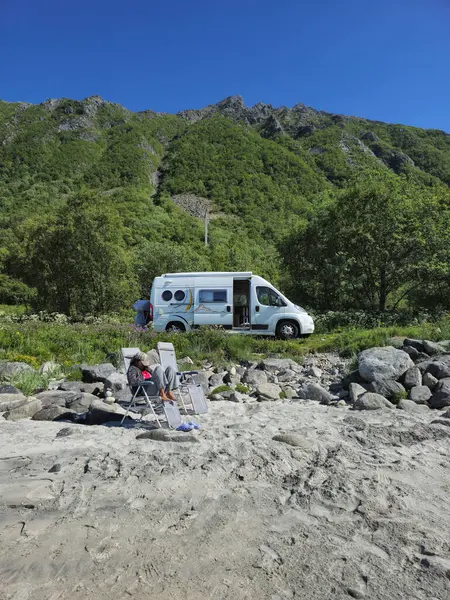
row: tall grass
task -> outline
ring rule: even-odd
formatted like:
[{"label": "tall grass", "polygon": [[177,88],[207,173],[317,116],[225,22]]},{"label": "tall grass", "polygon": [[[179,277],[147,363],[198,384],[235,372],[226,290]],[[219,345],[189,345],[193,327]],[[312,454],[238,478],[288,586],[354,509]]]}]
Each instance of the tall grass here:
[{"label": "tall grass", "polygon": [[298,361],[310,353],[335,351],[350,358],[365,348],[387,344],[390,337],[397,336],[435,340],[450,339],[450,318],[434,323],[410,326],[397,326],[369,329],[350,328],[339,332],[313,335],[309,338],[287,342],[270,338],[237,335],[214,329],[205,329],[183,334],[157,334],[147,331],[139,331],[135,327],[121,323],[98,323],[90,325],[83,323],[66,324],[28,321],[18,323],[0,322],[0,360],[22,361],[36,368],[45,361],[52,360],[67,368],[77,364],[92,364],[108,360],[117,364],[120,359],[119,352],[121,347],[137,347],[146,351],[156,347],[157,341],[172,341],[179,357],[190,356],[196,365],[207,359],[219,365],[264,356],[290,357]]}]

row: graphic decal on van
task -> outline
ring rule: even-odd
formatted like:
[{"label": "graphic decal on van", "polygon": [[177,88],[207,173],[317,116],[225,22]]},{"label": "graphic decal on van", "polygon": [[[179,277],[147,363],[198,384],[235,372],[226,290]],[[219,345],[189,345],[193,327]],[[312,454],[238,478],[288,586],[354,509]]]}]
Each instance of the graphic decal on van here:
[{"label": "graphic decal on van", "polygon": [[189,287],[189,301],[188,305],[185,310],[186,310],[187,313],[192,307],[193,303],[193,294],[191,289]]}]

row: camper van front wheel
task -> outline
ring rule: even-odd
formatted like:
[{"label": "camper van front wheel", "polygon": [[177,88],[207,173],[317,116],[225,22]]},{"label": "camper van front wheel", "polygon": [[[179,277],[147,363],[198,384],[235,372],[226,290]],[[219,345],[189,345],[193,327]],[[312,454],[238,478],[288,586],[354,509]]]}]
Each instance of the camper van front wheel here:
[{"label": "camper van front wheel", "polygon": [[185,327],[182,323],[178,322],[169,322],[166,327],[166,331],[175,333],[178,332],[185,332]]},{"label": "camper van front wheel", "polygon": [[276,333],[277,337],[287,340],[288,339],[294,339],[299,337],[299,328],[297,324],[292,321],[283,321],[277,325]]}]

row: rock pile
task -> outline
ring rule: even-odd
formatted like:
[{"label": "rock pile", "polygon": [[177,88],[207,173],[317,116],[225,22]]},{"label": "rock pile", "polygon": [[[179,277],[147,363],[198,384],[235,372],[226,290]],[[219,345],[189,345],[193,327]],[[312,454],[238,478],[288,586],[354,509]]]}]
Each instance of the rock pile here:
[{"label": "rock pile", "polygon": [[[383,410],[395,408],[411,412],[433,409],[443,409],[450,405],[450,343],[408,339],[403,340],[393,339],[395,345],[364,350],[358,355],[358,368],[349,372],[349,362],[334,354],[323,354],[307,357],[301,365],[290,359],[276,357],[247,361],[224,368],[205,363],[195,378],[211,401],[226,401],[237,403],[282,401],[312,401],[339,407],[347,406],[357,410]],[[0,378],[6,382],[0,386],[0,412],[5,420],[16,420],[30,417],[35,420],[65,420],[92,425],[121,420],[126,411],[119,403],[129,400],[130,395],[125,374],[109,363],[94,365],[80,365],[83,381],[52,380],[48,389],[28,398],[8,383],[8,376],[19,371],[30,370],[29,366],[22,363],[4,362],[0,364]],[[157,352],[153,350],[147,354],[154,365],[159,359]],[[186,357],[180,363],[192,364],[191,358]]]}]

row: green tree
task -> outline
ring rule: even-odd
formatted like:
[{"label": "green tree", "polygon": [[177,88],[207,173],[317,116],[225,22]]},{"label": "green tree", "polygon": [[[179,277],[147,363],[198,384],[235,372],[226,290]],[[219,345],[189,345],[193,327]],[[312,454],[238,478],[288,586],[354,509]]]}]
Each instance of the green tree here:
[{"label": "green tree", "polygon": [[448,231],[449,199],[440,189],[423,190],[393,176],[377,174],[375,177],[359,182],[319,209],[303,230],[290,237],[281,247],[292,279],[295,294],[309,304],[318,308],[363,308],[385,310],[389,303],[395,304],[418,288],[436,266],[443,244],[442,232]]},{"label": "green tree", "polygon": [[125,248],[121,220],[112,207],[101,197],[91,192],[81,192],[70,199],[66,205],[58,211],[55,217],[36,227],[30,242],[28,253],[28,278],[38,291],[35,301],[35,307],[64,312],[71,315],[83,313],[104,313],[118,309],[136,298],[136,286],[133,261]]}]

